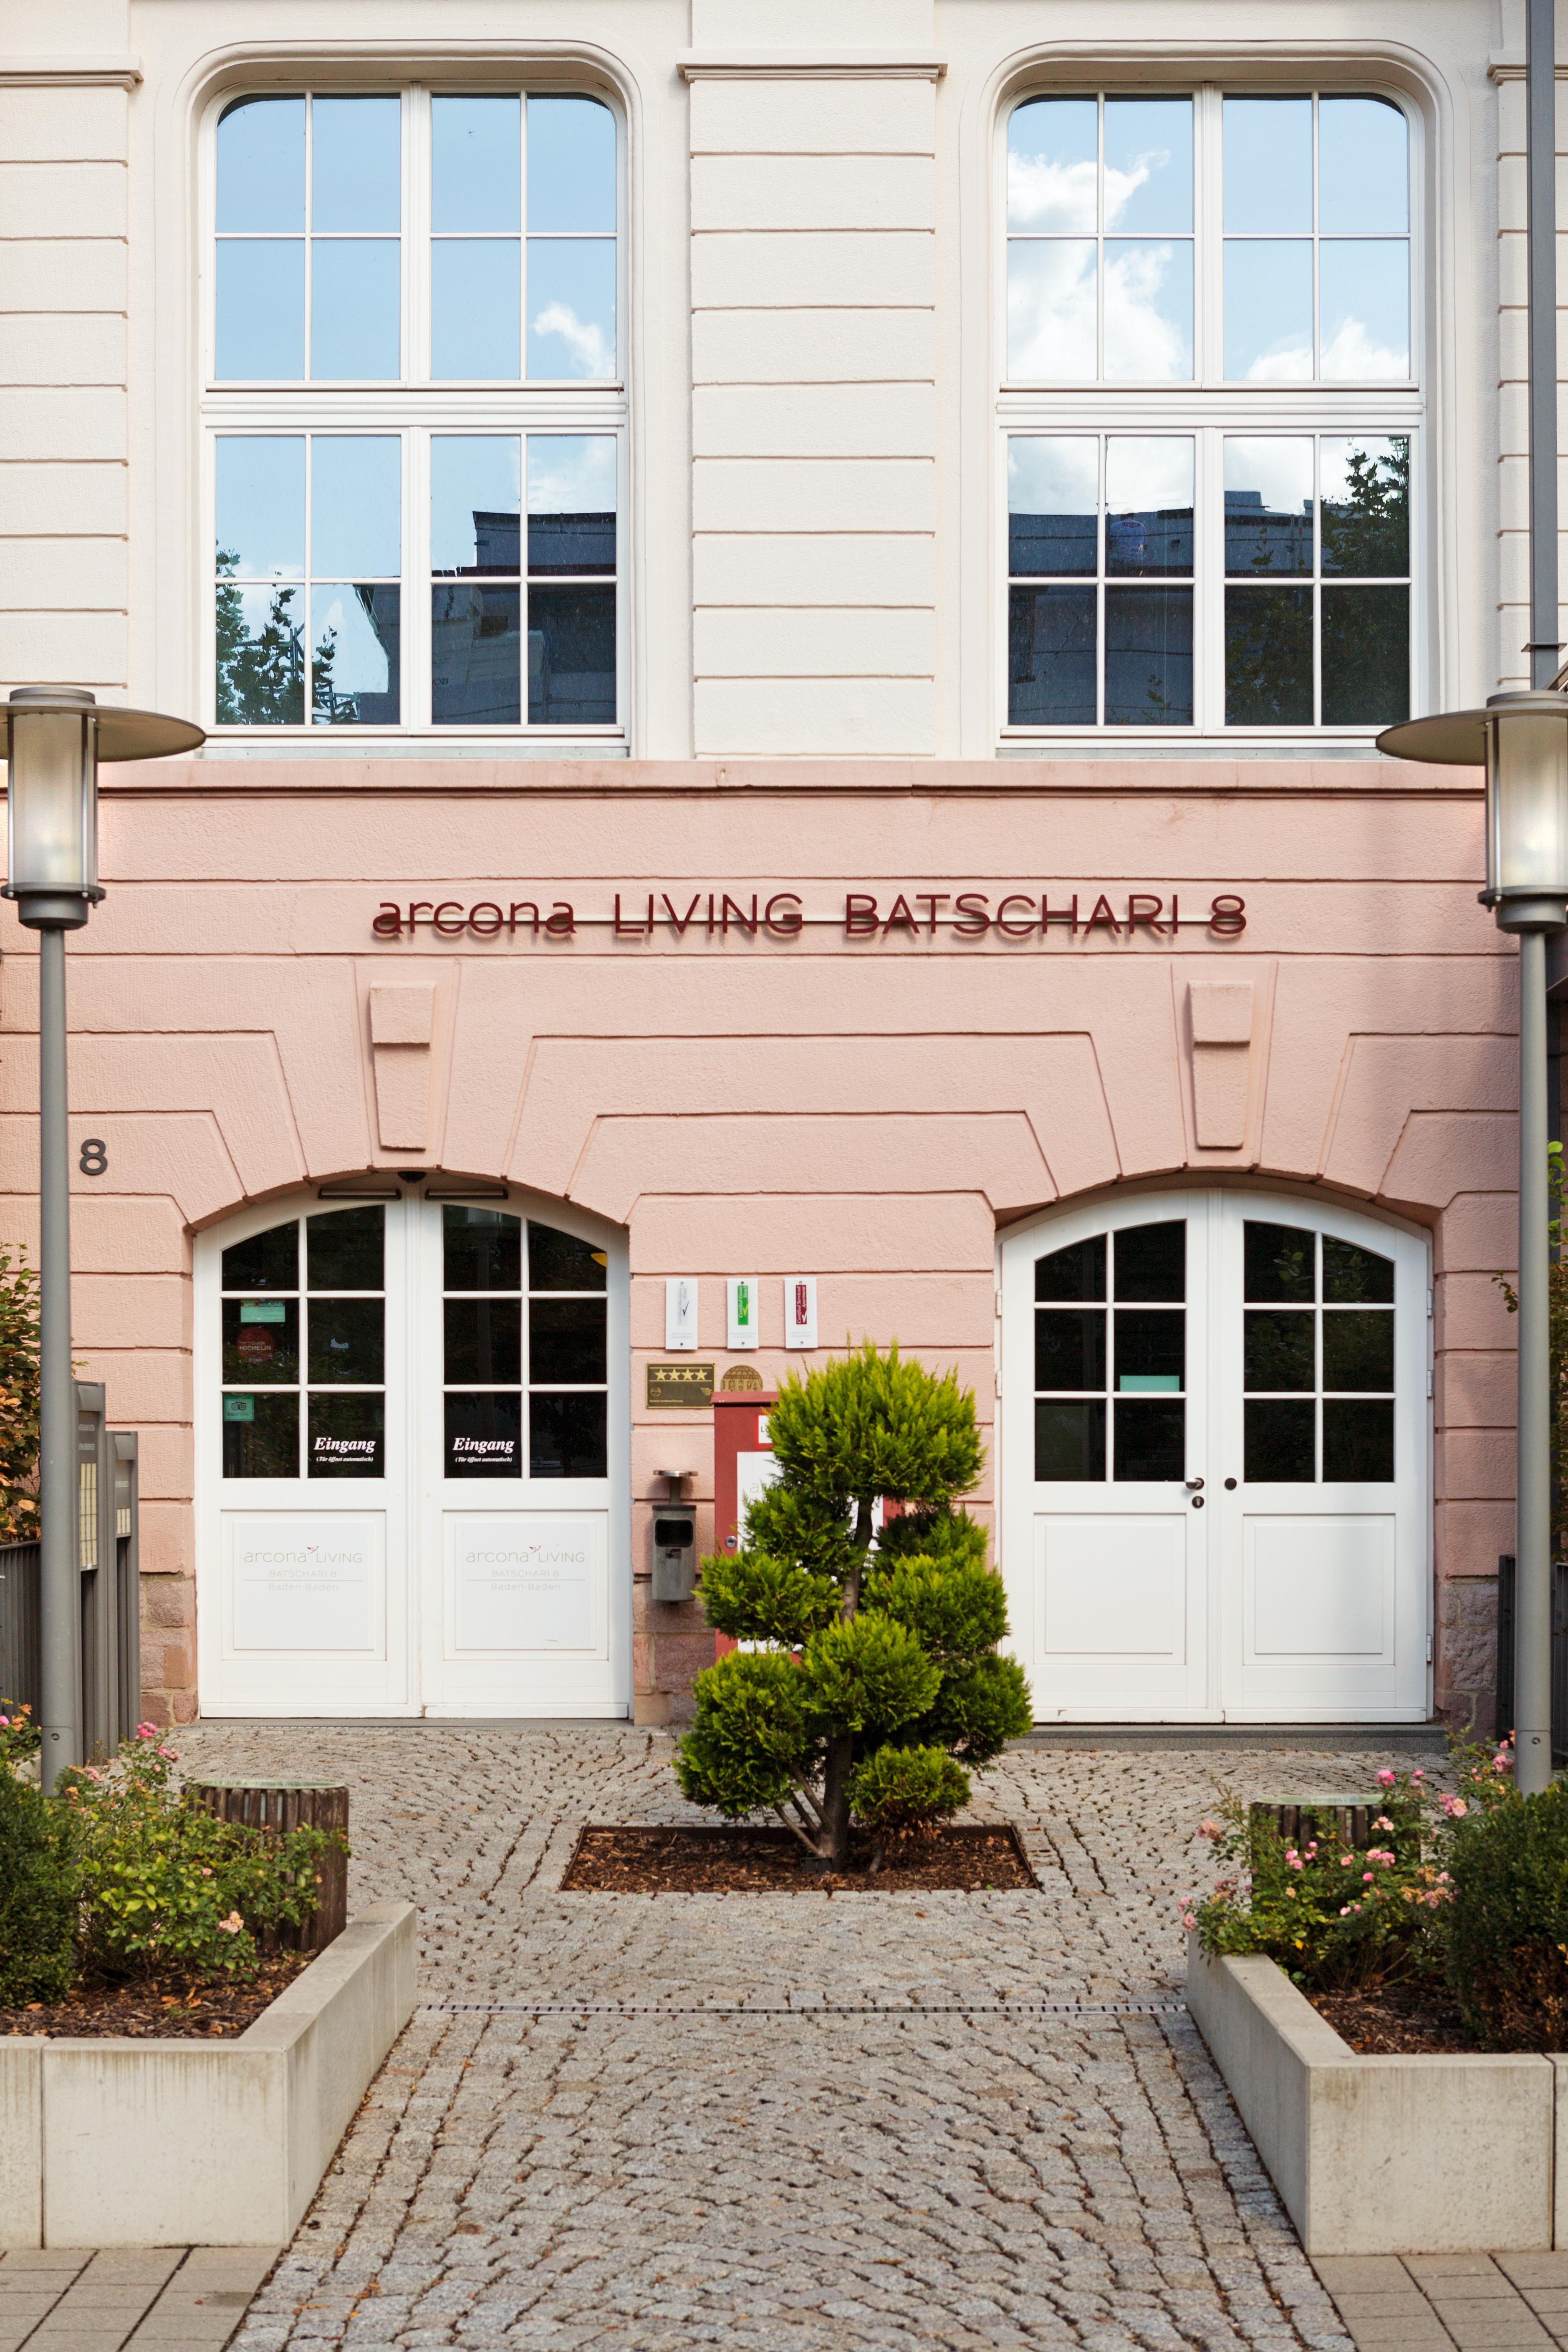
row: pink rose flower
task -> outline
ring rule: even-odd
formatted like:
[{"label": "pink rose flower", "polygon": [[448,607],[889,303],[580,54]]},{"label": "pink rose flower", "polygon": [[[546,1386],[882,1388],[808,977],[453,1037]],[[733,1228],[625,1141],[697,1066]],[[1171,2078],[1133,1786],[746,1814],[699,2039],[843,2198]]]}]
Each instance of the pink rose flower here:
[{"label": "pink rose flower", "polygon": [[1205,1819],[1200,1825],[1198,1834],[1209,1842],[1216,1842],[1224,1837],[1223,1826],[1212,1819]]},{"label": "pink rose flower", "polygon": [[1348,1868],[1353,1865],[1354,1857],[1353,1853],[1345,1853],[1340,1859],[1342,1867]]},{"label": "pink rose flower", "polygon": [[1387,1788],[1394,1786],[1397,1776],[1391,1769],[1384,1768],[1375,1777],[1380,1787]]},{"label": "pink rose flower", "polygon": [[158,1727],[149,1722],[142,1722],[136,1727],[136,1737],[143,1740],[155,1739],[159,1737]]},{"label": "pink rose flower", "polygon": [[226,1917],[218,1923],[219,1929],[224,1933],[234,1934],[241,1931],[244,1924],[241,1916],[236,1909]]}]

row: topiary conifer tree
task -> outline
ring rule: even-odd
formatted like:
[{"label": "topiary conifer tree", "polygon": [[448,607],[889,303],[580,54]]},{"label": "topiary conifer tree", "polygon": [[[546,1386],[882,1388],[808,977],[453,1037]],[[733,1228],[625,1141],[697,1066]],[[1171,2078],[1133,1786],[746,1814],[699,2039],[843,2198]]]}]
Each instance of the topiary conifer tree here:
[{"label": "topiary conifer tree", "polygon": [[[847,1868],[852,1820],[881,1839],[950,1817],[970,1801],[970,1769],[983,1769],[1032,1721],[1026,1682],[1018,1664],[995,1654],[1008,1625],[1002,1580],[985,1563],[985,1533],[953,1500],[976,1485],[983,1458],[972,1392],[866,1340],[858,1353],[783,1383],[769,1422],[779,1481],[751,1505],[738,1551],[703,1559],[705,1615],[716,1630],[763,1648],[732,1652],[697,1677],[695,1724],[680,1743],[674,1768],[687,1798],[734,1818],[773,1810],[824,1869]],[[879,1496],[910,1507],[888,1521],[873,1549],[872,1507]]]}]

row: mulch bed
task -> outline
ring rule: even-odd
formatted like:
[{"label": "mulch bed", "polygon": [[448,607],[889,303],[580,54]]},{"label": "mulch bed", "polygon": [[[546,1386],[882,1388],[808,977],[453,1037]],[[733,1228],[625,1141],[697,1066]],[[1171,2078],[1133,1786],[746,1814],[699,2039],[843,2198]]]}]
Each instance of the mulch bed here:
[{"label": "mulch bed", "polygon": [[1471,2053],[1479,2048],[1465,2027],[1458,2005],[1441,1986],[1410,1985],[1363,1992],[1309,1992],[1306,1998],[1359,2054],[1407,2054]]},{"label": "mulch bed", "polygon": [[782,1828],[587,1827],[583,1831],[561,1884],[563,1891],[659,1894],[854,1893],[946,1890],[968,1892],[1037,1888],[1037,1883],[1012,1826],[946,1825],[915,1846],[896,1852],[874,1873],[868,1868],[874,1851],[869,1840],[852,1848],[852,1868],[843,1874],[817,1871],[791,1832]]},{"label": "mulch bed", "polygon": [[0,2009],[0,2036],[41,2035],[53,2037],[231,2038],[244,2032],[315,1956],[292,1952],[265,1957],[258,1973],[247,1981],[199,1983],[173,1979],[81,1986],[59,2001]]}]

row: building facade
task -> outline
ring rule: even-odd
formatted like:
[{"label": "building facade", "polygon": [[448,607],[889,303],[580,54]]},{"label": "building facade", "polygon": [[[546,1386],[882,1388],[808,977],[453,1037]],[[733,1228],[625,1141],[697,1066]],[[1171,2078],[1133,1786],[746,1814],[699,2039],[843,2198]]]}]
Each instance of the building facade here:
[{"label": "building facade", "polygon": [[[652,1601],[652,1523],[678,1473],[712,1544],[713,1408],[867,1335],[960,1370],[986,1430],[985,1515],[1042,1720],[1490,1721],[1498,1559],[1511,1545],[1515,962],[1482,908],[1479,777],[1380,760],[1380,726],[1527,681],[1522,10],[1510,4],[1019,0],[5,0],[0,29],[0,672],[198,718],[200,754],[102,775],[103,904],[69,947],[77,1350],[142,1441],[144,1677],[150,1715],[683,1717],[713,1643],[699,1604]],[[5,1239],[36,1243],[36,943],[0,912]]]}]

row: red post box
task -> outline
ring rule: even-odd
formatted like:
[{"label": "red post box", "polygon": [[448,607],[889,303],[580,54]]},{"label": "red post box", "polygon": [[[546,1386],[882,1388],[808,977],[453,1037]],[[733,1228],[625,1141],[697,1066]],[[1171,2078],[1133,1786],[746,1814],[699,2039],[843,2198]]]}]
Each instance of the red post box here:
[{"label": "red post box", "polygon": [[[738,1548],[746,1507],[778,1475],[769,1436],[769,1414],[777,1394],[768,1390],[714,1394],[714,1470],[715,1550],[732,1551]],[[738,1646],[730,1636],[715,1633],[715,1658],[722,1656]]]}]

